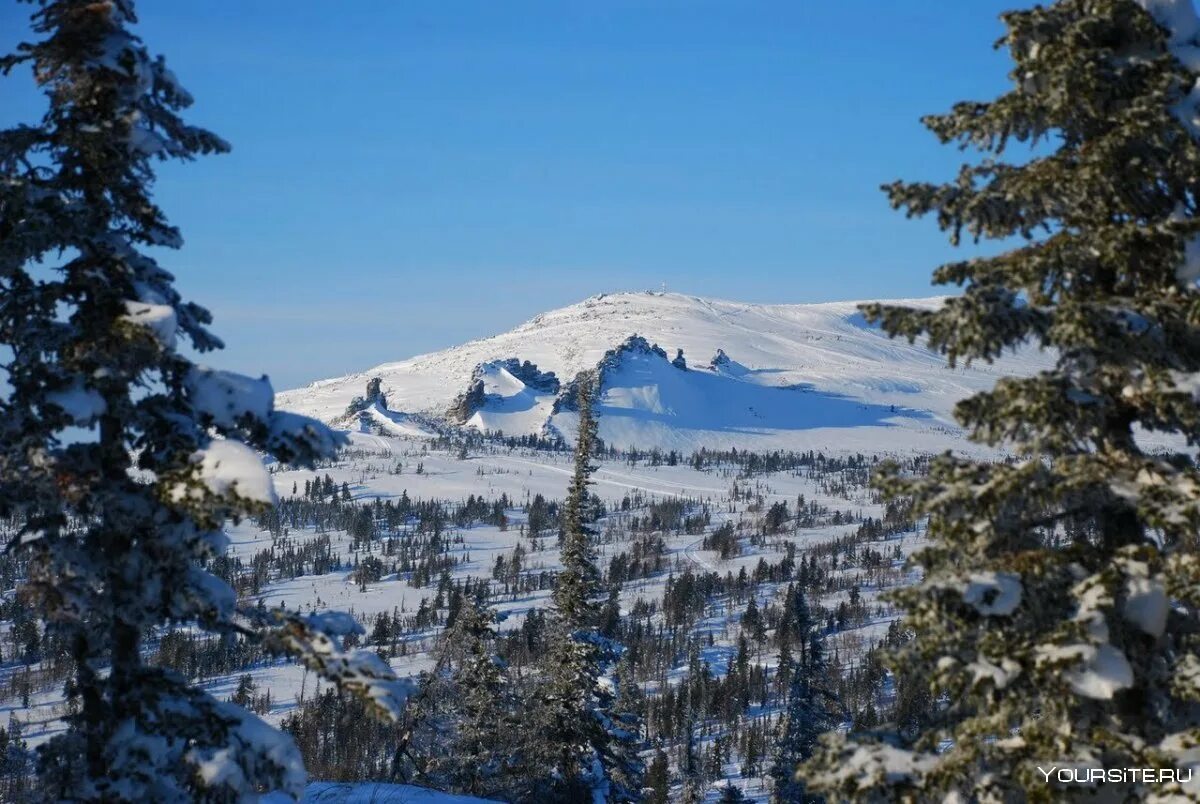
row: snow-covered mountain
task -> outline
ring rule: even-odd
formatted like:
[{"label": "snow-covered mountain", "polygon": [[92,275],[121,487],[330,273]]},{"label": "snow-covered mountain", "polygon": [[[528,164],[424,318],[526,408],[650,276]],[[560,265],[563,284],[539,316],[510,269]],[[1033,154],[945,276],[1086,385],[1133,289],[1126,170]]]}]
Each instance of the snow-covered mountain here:
[{"label": "snow-covered mountain", "polygon": [[[1027,374],[1049,364],[1049,356],[1028,349],[992,364],[953,370],[921,345],[891,339],[865,322],[855,302],[773,305],[736,303],[672,293],[606,293],[538,316],[509,332],[281,393],[277,405],[350,429],[373,429],[386,434],[419,435],[436,426],[464,426],[510,434],[561,434],[570,438],[574,433],[573,380],[581,370],[601,372],[600,429],[604,441],[622,447],[677,449],[726,448],[926,452],[963,444],[950,413],[956,400],[992,385],[1001,374]],[[935,307],[941,298],[902,300],[912,306]],[[378,395],[367,383],[378,376]]]}]

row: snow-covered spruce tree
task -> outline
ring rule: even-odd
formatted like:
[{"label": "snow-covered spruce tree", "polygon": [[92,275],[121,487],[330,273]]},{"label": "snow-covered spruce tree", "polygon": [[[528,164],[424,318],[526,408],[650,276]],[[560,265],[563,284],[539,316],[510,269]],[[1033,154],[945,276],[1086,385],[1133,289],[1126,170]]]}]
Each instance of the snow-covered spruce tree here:
[{"label": "snow-covered spruce tree", "polygon": [[542,679],[528,726],[531,743],[526,752],[543,786],[530,792],[530,799],[542,801],[640,802],[643,767],[637,749],[636,714],[617,711],[616,700],[633,701],[637,696],[619,695],[612,669],[621,656],[622,646],[598,633],[600,602],[604,599],[591,526],[587,523],[588,487],[595,468],[593,457],[597,443],[597,425],[591,405],[595,376],[586,373],[578,379],[578,432],[573,473],[563,511],[562,569],[558,574],[553,595],[554,613],[550,634],[551,644],[541,668]]},{"label": "snow-covered spruce tree", "polygon": [[228,148],[215,134],[185,124],[176,113],[192,101],[160,58],[153,58],[127,27],[136,21],[130,0],[40,0],[33,15],[33,30],[43,38],[0,60],[0,72],[29,64],[50,105],[41,121],[0,132],[0,344],[4,389],[0,404],[0,516],[23,523],[7,547],[28,562],[28,578],[19,592],[74,663],[68,728],[40,751],[41,777],[49,798],[116,801],[235,800],[272,788],[300,795],[305,773],[293,742],[237,706],[216,700],[165,669],[144,664],[141,641],[157,627],[176,623],[267,642],[269,648],[298,654],[308,665],[369,698],[376,709],[395,712],[404,690],[376,655],[343,652],[339,638],[357,627],[348,616],[303,616],[261,609],[239,614],[232,590],[204,568],[224,548],[223,523],[263,510],[275,500],[271,480],[254,449],[300,465],[335,451],[335,436],[315,421],[274,410],[270,382],[197,366],[178,350],[179,335],[201,352],[219,348],[205,309],[181,300],[168,274],[146,252],[147,246],[179,248],[182,239],[150,197],[154,159],[183,159]]},{"label": "snow-covered spruce tree", "polygon": [[602,597],[601,582],[592,530],[586,521],[590,479],[596,467],[593,462],[598,430],[598,426],[592,410],[592,387],[595,379],[585,373],[577,381],[578,430],[573,469],[561,515],[562,527],[561,570],[558,574],[553,595],[554,608],[562,622],[570,629],[588,629],[596,626]]},{"label": "snow-covered spruce tree", "polygon": [[837,727],[841,721],[834,699],[827,686],[828,665],[825,659],[823,641],[817,633],[810,633],[806,646],[801,652],[791,682],[771,773],[773,780],[772,800],[781,804],[802,804],[809,801],[817,801],[821,798],[808,793],[802,780],[796,778],[796,769],[799,763],[809,758],[816,751],[820,736]]},{"label": "snow-covered spruce tree", "polygon": [[[1003,15],[1015,88],[991,103],[963,103],[925,122],[941,140],[981,149],[991,157],[965,167],[948,185],[896,183],[886,188],[894,205],[913,215],[934,214],[956,244],[962,235],[1019,241],[999,256],[955,262],[937,269],[935,281],[964,286],[937,311],[869,305],[865,312],[891,335],[927,339],[951,364],[990,359],[1025,341],[1053,351],[1054,367],[1029,378],[1007,378],[957,406],[957,417],[976,441],[1009,449],[1015,460],[989,463],[942,455],[925,479],[885,475],[881,486],[892,495],[910,495],[927,522],[931,545],[917,556],[923,579],[895,596],[915,637],[891,660],[927,680],[940,703],[931,723],[914,741],[834,738],[802,770],[809,785],[837,798],[983,801],[1091,799],[1099,791],[1090,785],[1048,783],[1042,769],[1194,768],[1200,761],[1200,559],[1197,555],[1200,479],[1191,448],[1200,443],[1200,298],[1194,282],[1200,273],[1200,151],[1195,136],[1199,25],[1189,3],[1121,0],[1062,0],[1051,5]],[[1110,800],[1164,800],[1179,791],[1176,784],[1146,784],[1131,775],[1102,785]],[[1040,144],[1023,162],[1002,161],[1012,141]],[[1183,796],[1196,800],[1199,777]]]},{"label": "snow-covered spruce tree", "polygon": [[517,727],[500,660],[493,651],[492,612],[470,594],[465,596],[453,624],[446,634],[445,641],[458,656],[452,675],[452,685],[456,698],[454,703],[459,715],[452,747],[446,759],[448,779],[454,790],[477,796],[503,798],[511,781],[506,777],[513,771],[509,765]]},{"label": "snow-covered spruce tree", "polygon": [[828,685],[828,664],[824,656],[824,645],[816,623],[811,614],[803,588],[797,585],[790,607],[792,636],[798,648],[785,705],[784,716],[775,746],[774,760],[771,768],[772,786],[772,801],[781,804],[798,804],[819,799],[807,792],[804,783],[795,776],[799,764],[813,755],[821,735],[837,727],[841,720]]}]

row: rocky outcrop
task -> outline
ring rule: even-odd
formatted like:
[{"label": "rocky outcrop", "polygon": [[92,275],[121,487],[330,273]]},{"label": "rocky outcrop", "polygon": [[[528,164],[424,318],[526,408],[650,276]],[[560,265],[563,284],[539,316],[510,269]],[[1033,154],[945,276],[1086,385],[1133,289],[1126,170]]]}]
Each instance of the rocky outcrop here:
[{"label": "rocky outcrop", "polygon": [[648,341],[640,335],[633,334],[620,344],[605,353],[594,370],[581,372],[565,386],[555,401],[553,410],[555,414],[565,411],[574,411],[578,409],[577,395],[579,385],[585,381],[595,381],[597,394],[603,389],[604,379],[607,374],[619,367],[623,359],[629,355],[640,354],[658,357],[669,363],[668,355],[661,347]]},{"label": "rocky outcrop", "polygon": [[527,387],[536,392],[548,394],[558,394],[562,385],[554,372],[542,372],[533,362],[510,358],[478,364],[473,370],[471,379],[466,390],[459,394],[447,410],[446,415],[449,420],[459,424],[464,424],[485,405],[487,400],[486,385],[486,376],[499,370],[504,370]]},{"label": "rocky outcrop", "polygon": [[668,360],[667,353],[656,344],[652,344],[640,335],[634,334],[617,346],[607,351],[597,365],[597,370],[602,374],[615,368],[620,364],[622,358],[628,354],[643,354],[660,356],[664,361]]},{"label": "rocky outcrop", "polygon": [[482,364],[475,369],[479,372],[488,366],[504,369],[531,389],[544,393],[558,393],[562,385],[554,372],[541,372],[536,365],[527,360],[521,361],[515,358],[505,360]]},{"label": "rocky outcrop", "polygon": [[382,381],[380,377],[372,377],[367,383],[365,396],[357,396],[352,399],[344,415],[348,417],[366,410],[377,403],[381,408],[386,409],[386,397],[381,389]]},{"label": "rocky outcrop", "polygon": [[552,410],[552,414],[557,414],[564,411],[569,411],[573,412],[578,410],[578,390],[581,385],[586,382],[596,383],[597,371],[580,371],[564,388],[555,400]]},{"label": "rocky outcrop", "polygon": [[466,390],[458,395],[446,412],[447,418],[455,423],[462,424],[466,423],[476,412],[482,408],[486,399],[484,379],[474,378]]}]

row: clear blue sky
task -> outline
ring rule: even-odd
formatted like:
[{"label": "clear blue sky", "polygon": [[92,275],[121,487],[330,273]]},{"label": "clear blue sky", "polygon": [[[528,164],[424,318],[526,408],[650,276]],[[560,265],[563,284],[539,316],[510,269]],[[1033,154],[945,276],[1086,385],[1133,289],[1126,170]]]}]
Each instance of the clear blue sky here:
[{"label": "clear blue sky", "polygon": [[[913,222],[890,210],[878,185],[894,179],[940,179],[949,176],[962,155],[938,145],[917,120],[958,100],[991,98],[1006,88],[1007,57],[991,49],[1002,30],[997,15],[1016,1],[878,0],[719,2],[356,0],[338,3],[309,0],[139,0],[140,33],[198,99],[188,117],[231,141],[233,154],[161,168],[157,197],[185,237],[185,248],[164,258],[186,296],[211,308],[228,349],[208,361],[249,373],[268,373],[281,389],[505,330],[537,313],[599,292],[659,288],[744,301],[793,302],[931,294],[930,270],[953,254],[931,221]],[[0,81],[0,125],[32,120],[42,107],[26,71]],[[0,46],[22,39],[30,6],[1,0]]]}]

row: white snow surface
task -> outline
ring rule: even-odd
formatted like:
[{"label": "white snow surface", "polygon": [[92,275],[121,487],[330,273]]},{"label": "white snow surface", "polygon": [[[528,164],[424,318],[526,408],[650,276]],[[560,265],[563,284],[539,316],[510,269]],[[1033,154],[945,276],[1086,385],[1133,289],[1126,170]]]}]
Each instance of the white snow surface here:
[{"label": "white snow surface", "polygon": [[1160,636],[1164,631],[1170,606],[1170,602],[1163,584],[1154,579],[1142,578],[1130,578],[1127,582],[1127,593],[1123,611],[1125,618],[1134,623],[1143,631],[1153,636]]},{"label": "white snow surface", "polygon": [[1023,587],[1020,576],[1014,573],[998,572],[972,573],[963,594],[964,601],[986,616],[1006,616],[1012,614],[1020,603],[1023,593]]},{"label": "white snow surface", "polygon": [[[1200,18],[1197,14],[1192,0],[1135,0],[1144,8],[1165,28],[1170,32],[1168,46],[1172,54],[1186,67],[1194,73],[1200,74]],[[1173,111],[1184,126],[1195,136],[1200,137],[1200,76],[1190,91]],[[1195,263],[1181,271],[1180,279],[1184,279],[1184,274],[1195,269]]]},{"label": "white snow surface", "polygon": [[277,500],[271,476],[254,450],[242,443],[232,439],[220,439],[212,442],[204,449],[197,452],[193,458],[200,466],[200,475],[207,487],[216,495],[234,494],[253,501],[274,505]]},{"label": "white snow surface", "polygon": [[203,366],[196,366],[188,372],[186,383],[192,403],[196,410],[211,417],[214,423],[226,428],[232,428],[241,417],[249,416],[258,419],[267,419],[272,409],[273,391],[270,382],[265,376],[258,379],[228,371],[218,370]]},{"label": "white snow surface", "polygon": [[[855,302],[812,304],[747,304],[672,293],[643,292],[600,295],[536,317],[506,333],[278,394],[276,406],[340,424],[352,399],[363,394],[369,378],[380,376],[388,410],[366,412],[369,417],[381,419],[379,431],[393,435],[388,420],[407,424],[409,416],[438,420],[468,386],[476,366],[512,358],[531,361],[541,372],[553,371],[565,385],[582,370],[594,369],[605,354],[636,333],[666,351],[668,358],[648,352],[627,351],[605,375],[598,407],[601,438],[615,446],[690,451],[701,448],[820,449],[829,451],[928,452],[964,445],[951,411],[957,400],[991,387],[1000,376],[1028,374],[1051,365],[1051,355],[1027,348],[993,363],[949,370],[943,358],[918,344],[892,339],[866,323]],[[483,373],[488,400],[467,425],[513,435],[547,432],[573,438],[575,418],[571,412],[552,413],[553,395],[529,388],[501,367]],[[896,302],[931,309],[943,301],[941,297]],[[682,349],[688,364],[686,371],[670,364],[676,349]],[[708,366],[720,349],[729,358],[714,370]]]},{"label": "white snow surface", "polygon": [[[271,464],[269,476],[281,497],[299,494],[305,482],[327,473],[339,489],[344,482],[357,503],[400,497],[461,501],[471,493],[493,501],[505,493],[513,506],[506,510],[507,527],[477,523],[448,533],[453,577],[492,578],[498,557],[511,557],[516,546],[531,547],[523,502],[538,494],[561,500],[572,474],[572,453],[505,447],[492,443],[475,446],[464,459],[456,449],[429,445],[425,437],[351,432],[347,449],[338,461],[315,471]],[[679,530],[661,533],[666,549],[663,571],[627,582],[621,593],[622,611],[629,612],[638,601],[662,601],[668,574],[685,570],[725,573],[753,572],[760,561],[779,562],[789,541],[800,551],[854,534],[858,523],[821,521],[796,530],[787,530],[767,544],[753,544],[747,537],[761,508],[781,501],[793,506],[799,494],[817,505],[879,518],[885,506],[860,485],[836,491],[826,488],[824,479],[799,470],[754,476],[754,501],[731,497],[731,489],[750,487],[733,466],[716,466],[699,471],[685,461],[672,465],[605,457],[598,460],[592,491],[606,503],[614,519],[644,514],[636,506],[672,497],[711,504],[714,530],[726,521],[745,527],[738,554],[725,558],[703,546],[704,534]],[[292,608],[322,630],[345,633],[357,629],[347,617],[329,613],[331,609],[349,612],[367,627],[382,612],[413,612],[436,596],[436,583],[420,585],[408,573],[393,573],[362,586],[346,563],[324,573],[275,578],[245,602]],[[271,703],[261,718],[276,727],[304,695],[319,695],[325,683],[299,665],[279,658],[202,681],[205,691],[222,701],[231,698],[243,673],[250,673],[259,690],[271,692]],[[0,723],[14,714],[24,723],[26,739],[34,746],[63,731],[62,685],[57,683],[32,695],[27,706],[16,696],[0,707]],[[415,804],[462,804],[472,799],[384,785],[344,785],[312,782],[305,793],[305,801],[411,801]],[[703,656],[720,675],[733,659],[742,607],[727,596],[714,599],[694,627],[712,638]],[[864,546],[890,558],[886,579],[862,583],[859,589],[872,610],[880,592],[917,579],[902,569],[903,557],[923,544],[922,534],[911,530]],[[263,551],[285,548],[270,531],[261,530],[253,519],[244,519],[213,539],[229,542],[229,555],[248,564]],[[393,671],[407,681],[433,666],[431,652],[438,629],[432,627],[405,638],[406,650],[385,659]],[[508,595],[497,590],[491,602],[500,619],[497,631],[519,628],[529,613],[550,605],[549,589]],[[888,608],[829,638],[831,648],[848,657],[884,635],[896,613]],[[364,554],[348,533],[303,527],[283,536],[290,547],[328,536],[332,552],[349,561]],[[554,533],[547,531],[525,556],[525,573],[553,571],[561,567]],[[724,775],[755,801],[766,801],[765,780],[739,778],[736,759],[727,764]],[[220,756],[204,756],[204,772],[216,778],[236,772]],[[760,606],[778,602],[785,585],[767,582],[755,592]],[[601,566],[629,547],[628,540],[597,544]],[[836,571],[848,580],[862,573],[861,566],[845,563]],[[820,598],[821,606],[835,606],[848,595],[844,590]],[[669,670],[668,683],[679,683],[685,673],[686,661]],[[633,511],[620,512],[623,497],[640,495]],[[888,772],[905,773],[885,756]],[[754,717],[773,717],[774,711],[761,710]],[[213,597],[230,596],[213,585]],[[769,667],[775,659],[766,653],[761,658]],[[1004,679],[988,670],[994,684]]]},{"label": "white snow surface", "polygon": [[481,374],[488,403],[471,417],[468,424],[480,430],[502,430],[513,434],[538,433],[551,416],[555,395],[529,386],[498,362],[494,361],[484,365]]},{"label": "white snow surface", "polygon": [[1171,32],[1171,42],[1173,46],[1193,42],[1200,36],[1200,20],[1197,16],[1192,0],[1136,0],[1139,4],[1153,15],[1157,21]]},{"label": "white snow surface", "polygon": [[168,350],[174,350],[176,343],[177,317],[175,310],[171,305],[147,303],[133,300],[125,300],[126,315],[122,317],[127,322],[149,329],[156,339]]}]

